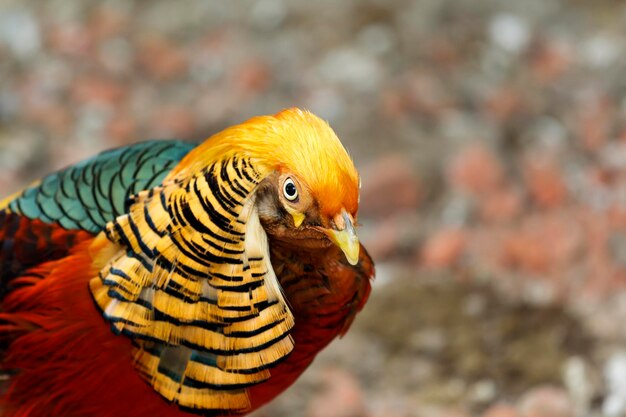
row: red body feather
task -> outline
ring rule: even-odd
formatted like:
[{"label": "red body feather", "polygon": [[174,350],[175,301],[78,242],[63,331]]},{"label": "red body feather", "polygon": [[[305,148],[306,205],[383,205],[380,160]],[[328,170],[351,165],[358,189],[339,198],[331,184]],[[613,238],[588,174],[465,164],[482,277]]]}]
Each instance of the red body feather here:
[{"label": "red body feather", "polygon": [[[88,289],[88,282],[101,268],[99,258],[105,257],[111,243],[105,239],[94,238],[86,232],[66,232],[59,228],[38,246],[56,247],[50,260],[29,269],[10,282],[14,288],[3,301],[0,334],[10,338],[3,364],[4,370],[15,370],[3,398],[2,415],[14,417],[63,416],[68,417],[90,416],[97,417],[128,416],[141,417],[189,415],[163,400],[139,375],[132,363],[132,341],[127,337],[115,335],[94,304]],[[271,370],[272,378],[247,390],[254,409],[266,403],[292,384],[311,362],[317,353],[335,337],[346,330],[355,314],[366,301],[370,289],[369,280],[373,274],[373,264],[364,249],[361,255],[363,275],[356,274],[343,263],[343,255],[334,247],[319,253],[302,253],[297,262],[281,258],[280,251],[273,252],[273,262],[296,318],[296,325],[292,332],[296,347],[289,357]],[[33,228],[42,228],[42,222],[20,219],[22,229],[30,223]],[[13,233],[14,244],[19,245],[24,237]],[[319,265],[314,272],[306,266],[312,264]]]}]

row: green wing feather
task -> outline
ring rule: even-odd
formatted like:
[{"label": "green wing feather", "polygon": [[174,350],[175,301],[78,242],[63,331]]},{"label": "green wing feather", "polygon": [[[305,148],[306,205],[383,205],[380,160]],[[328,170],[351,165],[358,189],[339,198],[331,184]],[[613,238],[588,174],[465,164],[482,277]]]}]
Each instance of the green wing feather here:
[{"label": "green wing feather", "polygon": [[170,171],[195,145],[170,139],[169,141],[149,141],[104,152],[92,158],[47,176],[40,182],[26,189],[13,200],[9,202],[7,207],[10,212],[22,215],[31,219],[38,219],[46,223],[56,223],[67,229],[80,229],[95,233],[101,231],[109,221],[126,212],[130,196],[159,185]]}]

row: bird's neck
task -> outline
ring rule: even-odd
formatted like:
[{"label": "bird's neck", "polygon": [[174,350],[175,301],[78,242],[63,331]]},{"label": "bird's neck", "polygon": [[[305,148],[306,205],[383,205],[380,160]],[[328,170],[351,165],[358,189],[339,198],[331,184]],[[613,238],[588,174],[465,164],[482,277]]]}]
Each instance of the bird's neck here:
[{"label": "bird's neck", "polygon": [[370,289],[370,276],[374,270],[368,255],[363,262],[352,268],[345,260],[340,250],[334,246],[320,249],[300,249],[277,242],[271,242],[272,252],[271,256],[274,269],[295,317],[294,337],[302,340],[296,340],[296,346],[304,344],[320,349],[337,336],[344,333],[368,297]]},{"label": "bird's neck", "polygon": [[312,249],[273,239],[270,235],[270,243],[272,264],[295,318],[295,325],[291,333],[294,340],[294,349],[285,360],[272,369],[273,378],[264,383],[250,389],[254,409],[261,406],[291,385],[306,368],[311,364],[317,353],[339,335],[344,333],[367,299],[370,289],[370,280],[374,273],[374,267],[370,257],[362,247],[359,263],[355,266],[351,266],[346,262],[343,254],[334,247]]}]

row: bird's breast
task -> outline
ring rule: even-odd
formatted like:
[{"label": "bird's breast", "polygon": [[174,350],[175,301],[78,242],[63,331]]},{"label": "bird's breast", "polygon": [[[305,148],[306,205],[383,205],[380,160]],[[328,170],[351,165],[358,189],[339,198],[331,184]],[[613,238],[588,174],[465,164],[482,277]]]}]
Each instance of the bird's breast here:
[{"label": "bird's breast", "polygon": [[298,349],[310,346],[315,349],[321,349],[335,337],[343,333],[366,301],[370,291],[370,280],[374,273],[373,262],[363,247],[359,262],[354,266],[348,264],[339,248],[333,246],[316,250],[296,248],[270,242],[272,264],[295,318],[294,338]]}]

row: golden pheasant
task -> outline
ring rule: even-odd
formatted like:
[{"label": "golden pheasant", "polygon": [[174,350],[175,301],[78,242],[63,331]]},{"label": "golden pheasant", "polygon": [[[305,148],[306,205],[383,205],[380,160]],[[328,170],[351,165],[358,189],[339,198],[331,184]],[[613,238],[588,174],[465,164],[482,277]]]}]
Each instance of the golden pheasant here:
[{"label": "golden pheasant", "polygon": [[259,407],[290,386],[329,342],[346,331],[368,297],[374,272],[372,260],[358,241],[355,229],[359,197],[359,177],[352,161],[329,125],[307,111],[288,109],[274,116],[257,117],[218,133],[196,147],[177,141],[153,141],[109,151],[46,177],[0,203],[0,341],[3,351],[0,414],[15,417],[62,416],[66,417],[181,416],[191,412],[203,415],[241,415]]}]

